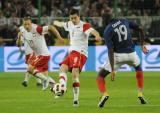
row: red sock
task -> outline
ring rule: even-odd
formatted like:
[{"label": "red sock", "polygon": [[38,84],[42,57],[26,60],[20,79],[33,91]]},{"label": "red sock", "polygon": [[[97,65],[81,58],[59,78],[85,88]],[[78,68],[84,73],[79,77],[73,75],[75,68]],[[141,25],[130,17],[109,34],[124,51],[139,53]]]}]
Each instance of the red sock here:
[{"label": "red sock", "polygon": [[141,71],[136,71],[136,75],[137,83],[138,88],[142,89],[143,87],[143,72]]},{"label": "red sock", "polygon": [[98,88],[101,94],[102,93],[103,94],[106,90],[105,84],[106,86],[104,77],[98,76],[96,81],[97,81]]}]

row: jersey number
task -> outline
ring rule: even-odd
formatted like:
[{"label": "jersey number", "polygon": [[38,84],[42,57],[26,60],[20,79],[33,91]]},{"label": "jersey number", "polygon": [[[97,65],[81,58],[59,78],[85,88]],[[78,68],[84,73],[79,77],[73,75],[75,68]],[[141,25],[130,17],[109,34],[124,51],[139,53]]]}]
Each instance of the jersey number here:
[{"label": "jersey number", "polygon": [[[118,34],[119,42],[121,42],[123,40],[127,40],[127,29],[125,25],[120,25],[120,27],[113,30]],[[122,39],[122,37],[123,37],[123,38]]]}]

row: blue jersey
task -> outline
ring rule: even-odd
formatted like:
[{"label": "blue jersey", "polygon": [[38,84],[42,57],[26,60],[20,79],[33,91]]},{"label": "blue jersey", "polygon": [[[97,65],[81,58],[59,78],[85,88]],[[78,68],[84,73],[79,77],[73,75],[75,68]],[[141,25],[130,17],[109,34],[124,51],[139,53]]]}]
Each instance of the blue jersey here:
[{"label": "blue jersey", "polygon": [[105,29],[104,34],[105,44],[107,45],[108,49],[113,48],[114,52],[119,53],[130,53],[134,51],[135,51],[133,42],[132,41],[132,37],[130,31],[130,29],[132,29],[136,30],[139,26],[136,24],[127,20],[128,19],[112,19]]}]

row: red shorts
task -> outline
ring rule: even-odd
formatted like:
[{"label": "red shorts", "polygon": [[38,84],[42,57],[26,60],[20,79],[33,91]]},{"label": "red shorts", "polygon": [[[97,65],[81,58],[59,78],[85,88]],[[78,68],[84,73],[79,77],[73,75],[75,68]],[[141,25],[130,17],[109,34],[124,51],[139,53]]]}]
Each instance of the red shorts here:
[{"label": "red shorts", "polygon": [[31,63],[36,57],[34,53],[32,53],[25,56],[25,63],[27,64],[31,64]]},{"label": "red shorts", "polygon": [[72,71],[72,68],[79,68],[80,70],[81,71],[83,67],[86,62],[87,58],[86,56],[76,51],[73,51],[70,53],[69,54],[65,59],[64,61],[60,63],[60,65],[65,64],[69,67],[69,71]]},{"label": "red shorts", "polygon": [[33,61],[29,63],[33,66],[34,66],[38,73],[39,72],[44,72],[48,70],[48,63],[50,59],[50,56],[43,56],[39,55],[41,56],[36,56],[36,58],[32,60]]}]

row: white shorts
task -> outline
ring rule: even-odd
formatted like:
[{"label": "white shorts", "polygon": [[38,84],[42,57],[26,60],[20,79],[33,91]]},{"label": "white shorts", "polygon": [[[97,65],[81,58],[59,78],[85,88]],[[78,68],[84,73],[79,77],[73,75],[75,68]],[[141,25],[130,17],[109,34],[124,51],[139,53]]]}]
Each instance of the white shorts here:
[{"label": "white shorts", "polygon": [[[136,52],[131,52],[133,53],[114,53],[114,68],[116,72],[122,65],[127,64],[131,66],[137,67],[136,66],[140,65],[140,60]],[[110,72],[111,72],[111,68],[110,63],[108,58],[106,61],[100,68],[102,68]]]}]

